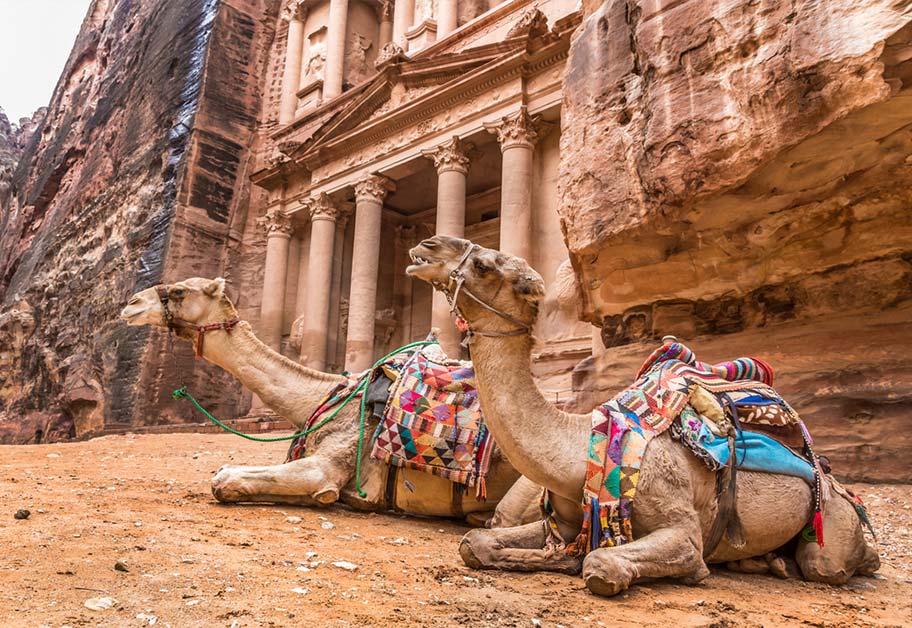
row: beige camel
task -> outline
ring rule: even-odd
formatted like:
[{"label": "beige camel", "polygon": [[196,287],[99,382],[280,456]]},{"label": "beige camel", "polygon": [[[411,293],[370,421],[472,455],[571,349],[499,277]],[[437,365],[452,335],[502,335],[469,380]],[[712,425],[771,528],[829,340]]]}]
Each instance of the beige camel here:
[{"label": "beige camel", "polygon": [[[552,570],[573,573],[582,572],[590,591],[610,596],[645,578],[673,577],[693,584],[708,575],[707,563],[734,561],[765,555],[794,539],[806,525],[812,512],[810,487],[795,477],[743,471],[738,473],[737,508],[747,543],[736,549],[724,539],[707,557],[703,553],[717,509],[715,474],[667,433],[653,439],[644,457],[633,512],[634,541],[617,547],[596,549],[583,559],[572,555],[555,543],[546,521],[511,528],[469,531],[459,546],[463,561],[471,567],[519,570]],[[550,404],[536,388],[529,366],[533,341],[528,331],[535,322],[544,287],[541,277],[523,260],[473,245],[464,239],[435,236],[412,249],[408,272],[456,298],[458,309],[471,331],[471,352],[478,379],[478,390],[489,428],[509,460],[526,478],[549,489],[559,536],[570,541],[580,532],[582,517],[581,503],[591,422],[590,415],[564,413]],[[806,579],[841,584],[854,574],[870,574],[880,566],[878,556],[867,544],[853,508],[846,500],[833,495],[825,513],[826,548],[799,540],[796,559]]]},{"label": "beige camel", "polygon": [[[339,500],[361,510],[382,510],[392,508],[413,514],[435,516],[466,515],[470,523],[479,524],[491,517],[495,507],[519,476],[497,449],[492,456],[487,481],[487,501],[476,500],[472,489],[455,498],[447,480],[418,471],[400,469],[395,478],[393,503],[389,503],[387,485],[388,465],[369,457],[370,446],[365,446],[362,456],[362,480],[367,497],[362,499],[354,488],[359,418],[358,403],[350,403],[328,424],[308,437],[305,457],[289,463],[269,466],[223,466],[211,480],[212,493],[221,502],[272,502],[298,504],[329,504]],[[309,369],[282,356],[258,340],[247,322],[239,321],[228,330],[219,328],[206,332],[201,347],[203,357],[225,369],[261,398],[264,403],[301,429],[330,389],[343,380],[342,376]],[[171,319],[194,326],[215,325],[237,319],[237,312],[225,293],[223,279],[192,278],[178,283],[151,288],[135,294],[121,312],[121,318],[129,324],[167,327],[163,303],[167,303]],[[498,509],[495,521],[502,525],[514,525],[522,521],[529,500],[521,501],[529,488],[521,484],[502,508]],[[187,326],[174,330],[181,339],[197,341],[199,331]],[[369,435],[377,425],[373,422],[365,430]]]}]

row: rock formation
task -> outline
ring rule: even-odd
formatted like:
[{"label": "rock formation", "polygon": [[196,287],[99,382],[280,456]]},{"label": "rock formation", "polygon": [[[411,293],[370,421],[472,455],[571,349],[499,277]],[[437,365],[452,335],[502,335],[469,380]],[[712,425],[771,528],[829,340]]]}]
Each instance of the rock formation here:
[{"label": "rock formation", "polygon": [[[139,289],[186,274],[222,275],[232,254],[230,219],[245,220],[247,154],[264,89],[260,82],[273,27],[259,18],[277,10],[271,0],[204,0],[132,2],[127,0],[94,0],[43,119],[23,149],[4,195],[0,195],[0,442],[20,442],[85,435],[112,428],[188,420],[192,412],[170,402],[169,389],[187,382],[218,412],[235,413],[243,402],[240,388],[208,365],[194,362],[188,349],[175,345],[175,359],[170,358],[165,334],[121,326],[116,317],[126,297]],[[0,153],[9,142],[5,125],[0,125]]]},{"label": "rock formation", "polygon": [[565,74],[560,183],[562,226],[580,285],[580,315],[601,327],[606,354],[581,366],[577,379],[579,405],[592,404],[623,384],[662,334],[675,334],[694,346],[702,360],[717,360],[747,353],[763,356],[778,368],[778,387],[805,417],[839,474],[859,479],[909,481],[912,474],[902,455],[912,443],[912,369],[910,363],[912,307],[912,65],[912,1],[756,3],[747,1],[656,3],[610,0],[583,5],[586,17],[573,42]]}]

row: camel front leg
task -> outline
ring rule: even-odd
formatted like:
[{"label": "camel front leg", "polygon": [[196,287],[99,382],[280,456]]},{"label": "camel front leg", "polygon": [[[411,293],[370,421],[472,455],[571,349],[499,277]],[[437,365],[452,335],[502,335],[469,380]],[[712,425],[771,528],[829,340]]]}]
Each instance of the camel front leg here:
[{"label": "camel front leg", "polygon": [[478,569],[497,569],[517,571],[552,571],[570,574],[579,574],[582,562],[579,557],[568,555],[563,548],[547,546],[547,521],[539,521],[516,527],[489,529],[477,529],[469,531],[462,539],[459,549],[460,555],[467,566]]},{"label": "camel front leg", "polygon": [[686,527],[670,527],[657,530],[628,544],[597,549],[587,555],[583,563],[583,575],[587,587],[594,595],[613,596],[639,580],[667,577],[681,579],[689,584],[698,582],[710,574],[702,556],[702,542],[699,533]]},{"label": "camel front leg", "polygon": [[540,504],[543,490],[541,486],[533,482],[524,476],[520,476],[498,504],[493,515],[489,521],[487,527],[494,528],[502,528],[519,526],[541,518]]},{"label": "camel front leg", "polygon": [[246,466],[224,465],[211,480],[212,493],[218,501],[231,503],[244,502],[262,502],[300,504],[329,504],[338,500],[341,489],[349,479],[344,470],[335,468],[331,460],[317,456],[311,456],[287,463],[268,466]]}]

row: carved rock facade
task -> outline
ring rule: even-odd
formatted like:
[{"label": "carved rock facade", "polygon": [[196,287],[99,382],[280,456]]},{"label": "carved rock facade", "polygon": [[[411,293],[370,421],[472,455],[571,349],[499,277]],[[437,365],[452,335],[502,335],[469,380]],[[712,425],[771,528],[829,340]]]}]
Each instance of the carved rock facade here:
[{"label": "carved rock facade", "polygon": [[191,409],[171,401],[169,391],[183,382],[202,395],[216,414],[232,414],[242,399],[240,387],[217,369],[193,360],[189,347],[176,341],[172,357],[166,335],[153,329],[125,327],[116,317],[126,298],[137,289],[190,276],[223,274],[237,251],[230,249],[231,219],[245,220],[246,189],[243,170],[263,91],[259,69],[264,60],[260,40],[272,38],[271,27],[259,19],[274,3],[256,0],[133,1],[93,2],[46,114],[20,156],[6,195],[0,198],[0,442],[29,442],[51,438],[80,437],[106,430],[200,420]]},{"label": "carved rock facade", "polygon": [[590,10],[572,46],[565,74],[561,145],[560,214],[573,265],[580,282],[581,316],[601,326],[606,353],[578,373],[579,405],[595,402],[620,386],[664,333],[690,341],[702,360],[718,360],[748,353],[764,357],[778,367],[778,387],[804,416],[839,473],[857,478],[908,481],[912,473],[901,461],[912,426],[912,370],[906,357],[912,348],[912,224],[908,219],[912,196],[912,29],[908,2],[762,3],[745,2],[654,4],[610,0]]}]

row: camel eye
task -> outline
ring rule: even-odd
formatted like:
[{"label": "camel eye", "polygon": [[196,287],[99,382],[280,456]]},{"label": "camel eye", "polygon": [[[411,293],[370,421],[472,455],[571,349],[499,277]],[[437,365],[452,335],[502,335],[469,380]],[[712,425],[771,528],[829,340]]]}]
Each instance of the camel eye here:
[{"label": "camel eye", "polygon": [[484,274],[491,272],[493,268],[480,259],[475,259],[474,264],[475,268],[479,273]]},{"label": "camel eye", "polygon": [[184,295],[185,294],[185,290],[181,288],[176,288],[171,291],[171,295],[176,297],[180,297]]}]

